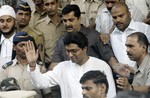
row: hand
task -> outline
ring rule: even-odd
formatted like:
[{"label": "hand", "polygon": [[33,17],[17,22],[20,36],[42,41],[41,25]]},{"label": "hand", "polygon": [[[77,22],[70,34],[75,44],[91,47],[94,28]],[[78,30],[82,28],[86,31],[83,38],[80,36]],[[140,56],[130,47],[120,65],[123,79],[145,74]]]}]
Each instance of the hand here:
[{"label": "hand", "polygon": [[130,70],[127,66],[129,65],[125,64],[118,63],[117,66],[116,64],[114,68],[113,66],[114,71],[121,76],[124,76],[129,77],[131,71]]},{"label": "hand", "polygon": [[116,79],[117,85],[117,87],[124,90],[131,90],[132,88],[128,81],[128,78],[124,76],[119,76],[117,80]]},{"label": "hand", "polygon": [[28,63],[31,68],[35,68],[37,59],[38,59],[38,49],[36,52],[35,49],[34,45],[32,41],[28,41],[24,47],[25,52]]},{"label": "hand", "polygon": [[110,40],[110,35],[106,33],[101,33],[100,38],[102,40],[103,44],[108,44]]}]

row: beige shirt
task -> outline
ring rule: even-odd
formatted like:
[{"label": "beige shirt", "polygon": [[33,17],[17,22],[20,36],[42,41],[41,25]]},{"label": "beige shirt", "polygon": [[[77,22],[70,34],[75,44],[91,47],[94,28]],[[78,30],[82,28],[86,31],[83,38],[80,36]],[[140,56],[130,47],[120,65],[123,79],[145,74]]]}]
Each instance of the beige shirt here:
[{"label": "beige shirt", "polygon": [[58,40],[60,36],[64,34],[66,31],[65,27],[61,20],[60,20],[58,25],[55,25],[47,15],[45,18],[39,21],[36,25],[37,30],[38,30],[42,32],[44,36],[44,40],[45,54],[45,61],[46,63],[50,63],[52,58],[52,56],[55,50],[57,40]]},{"label": "beige shirt", "polygon": [[147,54],[139,67],[138,69],[136,65],[135,72],[135,74],[133,79],[133,83],[131,84],[138,86],[145,86],[143,85],[148,86],[150,86],[150,54]]},{"label": "beige shirt", "polygon": [[31,82],[29,74],[27,70],[27,63],[26,65],[22,65],[16,60],[18,59],[14,59],[13,62],[13,64],[5,69],[2,70],[0,74],[0,82],[4,79],[11,77],[13,77],[17,80],[19,85],[21,89],[22,90],[26,90],[28,91],[33,90],[37,92],[38,93],[36,97],[34,98],[41,98],[41,95],[40,92],[41,94],[40,90],[35,89],[35,88]]},{"label": "beige shirt", "polygon": [[79,7],[81,11],[81,18],[82,16],[81,23],[86,27],[87,27],[94,23],[95,23],[95,19],[99,8],[102,4],[102,1],[100,0],[91,0],[90,4],[87,0],[72,0],[71,3],[72,4],[77,4]]},{"label": "beige shirt", "polygon": [[34,26],[37,22],[38,21],[46,17],[47,13],[45,11],[41,13],[34,9],[31,14],[31,17],[29,25],[32,26]]}]

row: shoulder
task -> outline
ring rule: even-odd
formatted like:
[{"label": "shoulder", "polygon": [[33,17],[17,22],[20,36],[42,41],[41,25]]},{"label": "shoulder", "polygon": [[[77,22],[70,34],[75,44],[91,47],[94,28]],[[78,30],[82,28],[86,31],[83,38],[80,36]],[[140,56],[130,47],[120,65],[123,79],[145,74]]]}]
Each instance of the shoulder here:
[{"label": "shoulder", "polygon": [[5,69],[12,65],[13,65],[13,61],[9,61],[11,62],[7,62],[6,64],[2,65],[2,68]]},{"label": "shoulder", "polygon": [[87,35],[97,35],[95,36],[99,35],[99,32],[94,29],[89,28],[82,26],[81,30],[80,31]]},{"label": "shoulder", "polygon": [[42,33],[34,27],[30,27],[30,31],[28,32],[32,32],[36,34],[37,35],[42,35]]},{"label": "shoulder", "polygon": [[46,18],[46,17],[42,19],[37,21],[35,25],[36,26],[44,22],[45,22]]}]

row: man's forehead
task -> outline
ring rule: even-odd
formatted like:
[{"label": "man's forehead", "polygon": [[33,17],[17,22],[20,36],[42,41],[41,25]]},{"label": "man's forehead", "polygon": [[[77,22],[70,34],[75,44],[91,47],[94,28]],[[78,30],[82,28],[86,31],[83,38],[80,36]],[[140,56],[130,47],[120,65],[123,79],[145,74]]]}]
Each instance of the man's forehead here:
[{"label": "man's forehead", "polygon": [[29,41],[22,41],[17,44],[25,44]]}]

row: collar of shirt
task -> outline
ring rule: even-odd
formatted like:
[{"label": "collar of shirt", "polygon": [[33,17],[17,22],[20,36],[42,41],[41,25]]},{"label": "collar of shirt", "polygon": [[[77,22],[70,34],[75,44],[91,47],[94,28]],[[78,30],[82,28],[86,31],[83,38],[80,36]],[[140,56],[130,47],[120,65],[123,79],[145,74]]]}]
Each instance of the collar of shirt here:
[{"label": "collar of shirt", "polygon": [[[7,39],[7,38],[5,38],[3,34],[1,34],[1,39],[0,44],[2,44],[2,42],[6,39]],[[15,34],[15,33],[9,38],[8,38],[10,41],[11,42],[13,42],[13,38]]]},{"label": "collar of shirt", "polygon": [[16,57],[13,61],[13,64],[10,66],[14,66],[20,63],[18,61]]},{"label": "collar of shirt", "polygon": [[[45,18],[46,25],[47,24],[48,24],[53,21],[48,17],[48,14]],[[62,21],[61,19],[60,22]]]},{"label": "collar of shirt", "polygon": [[48,16],[48,14],[45,18],[46,24],[48,24],[52,21],[51,20]]},{"label": "collar of shirt", "polygon": [[147,54],[140,65],[139,64],[139,69],[136,63],[135,70],[136,68],[136,73],[140,72],[143,73],[144,73],[145,70],[144,70],[146,66],[150,66],[144,63],[148,63],[146,62],[149,61],[150,54]]},{"label": "collar of shirt", "polygon": [[18,62],[16,58],[13,60],[13,64],[10,66],[15,66]]}]

